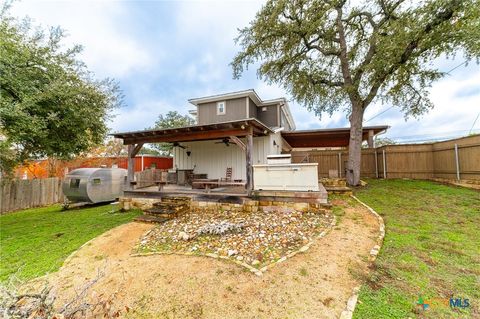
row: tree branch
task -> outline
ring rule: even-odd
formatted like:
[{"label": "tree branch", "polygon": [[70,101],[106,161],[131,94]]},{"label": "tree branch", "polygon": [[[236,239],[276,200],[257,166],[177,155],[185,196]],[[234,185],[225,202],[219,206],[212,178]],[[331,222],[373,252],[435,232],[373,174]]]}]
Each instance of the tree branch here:
[{"label": "tree branch", "polygon": [[377,24],[374,20],[373,16],[370,12],[360,11],[356,11],[358,12],[354,12],[347,17],[347,18],[342,20],[343,22],[347,22],[347,23],[354,19],[358,17],[365,17],[370,24],[373,28],[377,28]]},{"label": "tree branch", "polygon": [[323,78],[319,78],[315,79],[312,75],[308,74],[307,78],[312,85],[316,85],[321,84],[326,85],[332,87],[342,87],[346,84],[344,82],[340,81],[334,81]]},{"label": "tree branch", "polygon": [[[305,47],[309,50],[316,50],[322,54],[326,56],[340,56],[340,51],[334,48],[326,49],[323,48],[318,45],[314,44],[321,39],[325,39],[325,34],[317,33],[315,39],[308,41],[306,32],[298,31],[293,30],[293,33],[297,34],[301,39]],[[302,20],[296,15],[287,14],[283,9],[282,16],[287,19],[291,21],[296,23],[299,29],[302,30]],[[332,40],[336,43],[335,39]]]},{"label": "tree branch", "polygon": [[[427,24],[423,30],[412,40],[407,44],[398,61],[394,63],[385,71],[379,75],[375,81],[363,103],[364,108],[370,104],[377,94],[379,89],[386,79],[402,66],[405,65],[418,47],[421,40],[432,31],[435,27],[448,20],[452,17],[454,13],[454,9],[448,7],[448,9],[437,14],[431,22]],[[460,4],[460,1],[454,0],[450,2],[456,6]],[[426,51],[429,48],[425,48],[415,53],[420,54]]]}]

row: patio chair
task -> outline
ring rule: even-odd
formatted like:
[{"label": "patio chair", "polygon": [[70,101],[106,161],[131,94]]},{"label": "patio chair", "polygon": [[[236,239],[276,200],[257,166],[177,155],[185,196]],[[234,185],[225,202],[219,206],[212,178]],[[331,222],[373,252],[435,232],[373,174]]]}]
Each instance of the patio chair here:
[{"label": "patio chair", "polygon": [[223,182],[232,182],[232,167],[227,167],[226,172],[226,176],[225,178],[221,178],[220,181]]}]

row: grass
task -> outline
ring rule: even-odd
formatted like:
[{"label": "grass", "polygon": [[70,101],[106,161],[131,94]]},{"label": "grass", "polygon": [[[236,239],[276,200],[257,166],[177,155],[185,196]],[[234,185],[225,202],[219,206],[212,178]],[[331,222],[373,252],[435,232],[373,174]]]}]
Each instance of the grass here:
[{"label": "grass", "polygon": [[116,206],[106,205],[62,211],[60,205],[24,210],[0,216],[0,281],[5,281],[13,274],[24,280],[34,278],[59,269],[66,258],[83,244],[93,238],[116,226],[130,221],[141,212],[133,211],[125,213],[119,212]]},{"label": "grass", "polygon": [[[386,226],[386,235],[382,249],[367,279],[367,284],[362,286],[354,318],[413,318],[419,316],[423,318],[480,318],[480,192],[467,189],[448,186],[426,181],[398,180],[370,180],[367,187],[356,191],[356,196],[377,211],[384,219]],[[469,299],[470,307],[463,308],[439,304],[443,300],[451,298]],[[440,302],[432,305],[428,310],[422,310],[416,304],[420,295],[425,300],[435,300]]]}]

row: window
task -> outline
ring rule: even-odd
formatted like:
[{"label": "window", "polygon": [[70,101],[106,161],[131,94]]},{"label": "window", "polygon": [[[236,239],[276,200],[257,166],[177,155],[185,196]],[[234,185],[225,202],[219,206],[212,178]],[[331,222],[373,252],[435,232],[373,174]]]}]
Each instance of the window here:
[{"label": "window", "polygon": [[70,187],[71,189],[75,189],[79,188],[80,180],[81,179],[71,179],[70,182]]},{"label": "window", "polygon": [[217,102],[217,115],[222,115],[226,114],[226,105],[225,101],[221,101],[223,102]]},{"label": "window", "polygon": [[92,184],[96,185],[101,184],[101,179],[99,178],[95,178],[92,180]]}]

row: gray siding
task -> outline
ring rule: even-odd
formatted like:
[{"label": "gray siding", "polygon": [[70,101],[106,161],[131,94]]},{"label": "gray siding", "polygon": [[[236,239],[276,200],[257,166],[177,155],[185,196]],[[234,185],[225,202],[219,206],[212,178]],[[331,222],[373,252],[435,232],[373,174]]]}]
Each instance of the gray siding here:
[{"label": "gray siding", "polygon": [[279,125],[278,116],[278,106],[276,105],[272,105],[270,106],[266,106],[266,111],[262,111],[262,107],[259,107],[257,111],[258,119],[263,123],[270,127],[281,126]]},{"label": "gray siding", "polygon": [[252,99],[248,98],[249,100],[249,118],[257,118],[257,113],[258,109],[256,104],[254,103]]},{"label": "gray siding", "polygon": [[285,127],[283,128],[287,131],[290,131],[291,129],[291,127],[288,121],[287,120],[285,113],[281,110],[281,121],[280,126]]},{"label": "gray siding", "polygon": [[226,100],[226,114],[222,115],[217,115],[217,102],[206,103],[198,105],[198,124],[201,125],[215,123],[230,121],[239,120],[247,118],[246,109],[246,98],[240,98],[234,99]]}]

